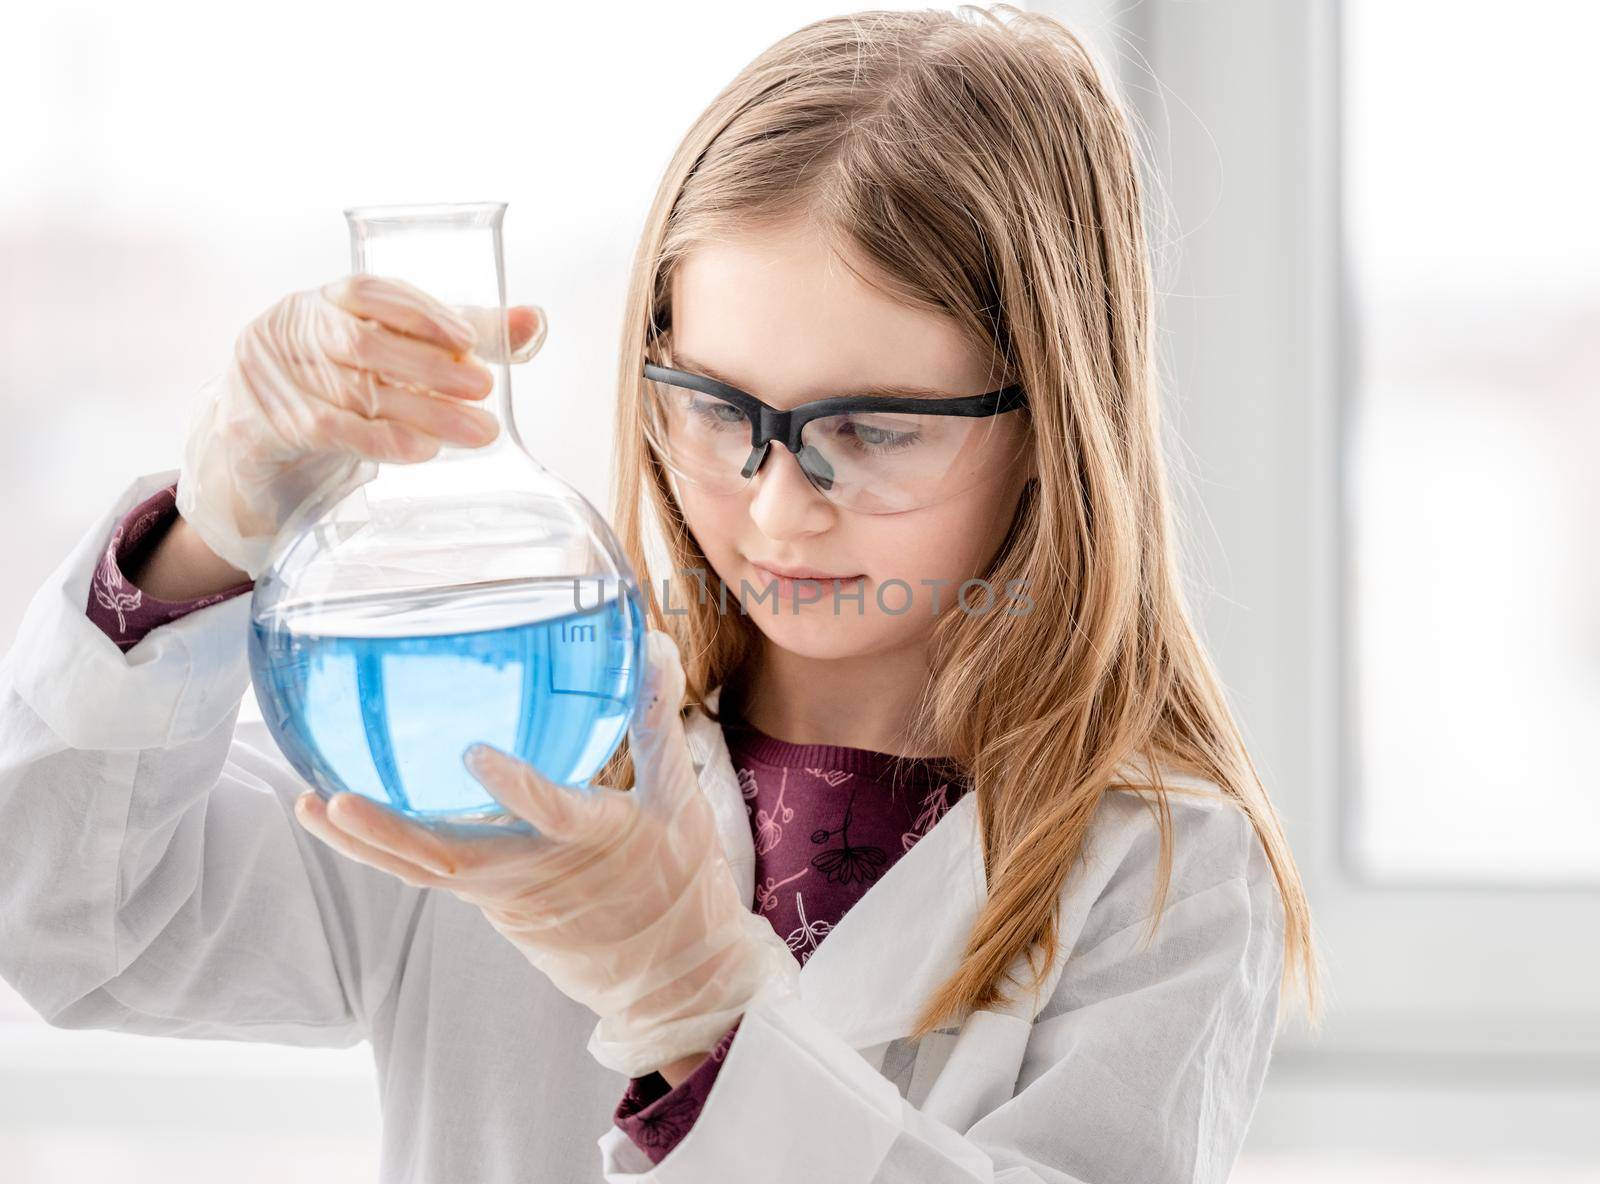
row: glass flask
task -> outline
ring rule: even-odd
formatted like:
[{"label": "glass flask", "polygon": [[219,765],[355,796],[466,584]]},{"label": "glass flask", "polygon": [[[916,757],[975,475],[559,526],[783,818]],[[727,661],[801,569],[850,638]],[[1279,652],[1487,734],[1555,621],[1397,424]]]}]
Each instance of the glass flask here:
[{"label": "glass flask", "polygon": [[324,798],[344,789],[378,800],[414,818],[528,828],[498,804],[463,765],[463,751],[480,740],[513,754],[558,783],[583,787],[598,772],[625,734],[644,670],[644,614],[632,571],[609,525],[579,493],[538,463],[522,444],[512,413],[502,242],[503,202],[347,209],[354,271],[405,280],[466,316],[479,331],[475,354],[494,372],[495,390],[482,402],[501,422],[496,440],[478,449],[446,444],[427,462],[379,465],[372,479],[338,500],[309,498],[282,529],[253,591],[249,652],[253,683],[264,718],[286,758]]}]

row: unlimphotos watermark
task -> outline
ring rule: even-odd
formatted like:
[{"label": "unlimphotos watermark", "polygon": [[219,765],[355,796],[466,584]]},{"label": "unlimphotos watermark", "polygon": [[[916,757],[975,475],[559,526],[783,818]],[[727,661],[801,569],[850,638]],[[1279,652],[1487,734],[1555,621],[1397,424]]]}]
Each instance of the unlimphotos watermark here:
[{"label": "unlimphotos watermark", "polygon": [[[741,615],[753,615],[751,607],[770,603],[770,614],[818,610],[825,604],[839,617],[845,604],[854,604],[857,616],[865,616],[868,599],[864,577],[851,580],[797,578],[789,582],[789,595],[785,598],[777,581],[754,587],[743,578],[735,595],[721,578],[715,578],[716,590],[713,594],[707,568],[674,569],[674,575],[694,578],[697,602],[702,606],[714,600],[717,612],[728,613],[731,599]],[[952,598],[943,594],[958,582],[948,578],[921,578],[914,583],[932,590],[929,607],[933,616],[950,606],[966,615],[982,615],[999,610],[1008,616],[1025,616],[1033,610],[1033,601],[1026,591],[1026,581],[1021,578],[1004,581],[1004,601],[992,582],[978,577],[959,582]],[[873,600],[879,613],[901,615],[912,610],[918,599],[912,581],[891,578],[873,582]],[[580,612],[602,606],[609,599],[606,594],[607,577],[578,577],[573,580],[573,607]],[[685,616],[691,611],[688,605],[675,602],[673,579],[661,580],[661,609],[666,616]],[[617,576],[617,596],[632,582]]]}]

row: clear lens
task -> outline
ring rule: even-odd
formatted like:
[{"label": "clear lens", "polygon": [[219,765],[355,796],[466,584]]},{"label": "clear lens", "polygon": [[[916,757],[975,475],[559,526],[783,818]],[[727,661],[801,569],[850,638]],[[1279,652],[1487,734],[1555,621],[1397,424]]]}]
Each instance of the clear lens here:
[{"label": "clear lens", "polygon": [[970,417],[892,412],[878,413],[854,412],[810,421],[803,430],[801,463],[836,504],[860,513],[894,513],[924,507],[960,493],[992,473],[992,461],[1011,436],[1005,417]]},{"label": "clear lens", "polygon": [[714,493],[734,493],[749,483],[741,472],[752,450],[753,428],[749,419],[739,407],[704,393],[659,382],[646,381],[653,398],[645,420],[649,438],[670,469],[683,480]]},{"label": "clear lens", "polygon": [[[903,512],[941,502],[1002,471],[1019,454],[1024,438],[1019,413],[974,417],[891,412],[853,412],[810,421],[802,431],[799,461],[814,486],[835,504],[853,512],[879,514]],[[732,494],[750,483],[741,473],[751,454],[753,434],[750,418],[738,407],[708,394],[658,382],[646,382],[654,394],[646,430],[668,467],[682,480],[713,493]],[[784,447],[775,440],[769,448]]]}]

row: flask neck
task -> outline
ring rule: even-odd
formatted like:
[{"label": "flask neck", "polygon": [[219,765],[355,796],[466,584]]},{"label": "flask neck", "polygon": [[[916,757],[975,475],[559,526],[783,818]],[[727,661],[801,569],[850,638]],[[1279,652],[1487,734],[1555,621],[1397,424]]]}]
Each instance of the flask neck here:
[{"label": "flask neck", "polygon": [[543,344],[547,331],[547,321],[543,311],[535,306],[489,307],[456,306],[454,310],[473,324],[478,340],[472,352],[492,372],[494,387],[477,405],[495,418],[501,431],[487,448],[471,449],[455,446],[447,446],[452,453],[480,453],[494,449],[506,442],[521,448],[520,438],[516,431],[511,400],[513,365],[530,360]]},{"label": "flask neck", "polygon": [[[492,415],[501,430],[489,447],[498,446],[514,434],[515,428],[511,400],[510,367],[504,363],[484,360],[494,377],[494,388],[480,403],[480,409]],[[477,449],[457,449],[461,451],[482,451]]]}]

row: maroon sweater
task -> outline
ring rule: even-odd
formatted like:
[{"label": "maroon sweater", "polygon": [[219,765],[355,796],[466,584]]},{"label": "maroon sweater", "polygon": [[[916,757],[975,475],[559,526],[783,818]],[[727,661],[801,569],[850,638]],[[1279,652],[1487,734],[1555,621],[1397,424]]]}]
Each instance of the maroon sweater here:
[{"label": "maroon sweater", "polygon": [[[802,965],[843,915],[966,791],[969,785],[956,762],[935,758],[910,759],[859,748],[793,743],[762,733],[730,712],[724,713],[724,733],[743,794],[755,847],[755,910],[766,916]],[[157,544],[176,518],[175,486],[168,486],[131,510],[114,529],[94,578],[86,609],[89,617],[125,652],[150,631],[197,609],[252,590],[250,581],[204,597],[180,602],[157,600],[127,581],[123,574]],[[739,1027],[736,1022],[690,1075],[673,1088],[657,1072],[630,1081],[613,1119],[653,1163],[659,1163],[688,1131],[701,1110]]]}]

